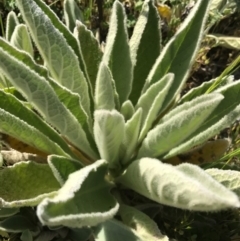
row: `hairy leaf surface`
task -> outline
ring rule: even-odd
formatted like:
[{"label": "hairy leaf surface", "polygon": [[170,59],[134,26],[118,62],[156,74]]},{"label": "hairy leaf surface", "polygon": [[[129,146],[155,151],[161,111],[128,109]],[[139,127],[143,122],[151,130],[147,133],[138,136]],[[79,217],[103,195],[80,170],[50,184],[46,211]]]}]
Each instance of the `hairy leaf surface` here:
[{"label": "hairy leaf surface", "polygon": [[81,69],[80,70],[78,59],[72,48],[69,46],[67,41],[64,37],[62,33],[56,28],[49,17],[43,11],[38,5],[35,1],[31,0],[27,1],[21,0],[17,0],[18,6],[22,14],[24,19],[28,26],[39,51],[47,65],[50,72],[54,79],[74,92],[78,93],[81,98],[83,107],[88,114],[90,114],[90,102],[87,82],[85,77]]},{"label": "hairy leaf surface", "polygon": [[157,202],[167,205],[190,210],[201,211],[215,211],[228,208],[239,207],[240,203],[238,197],[232,192],[216,181],[199,167],[189,164],[182,164],[176,167],[168,164],[162,164],[158,159],[143,158],[133,162],[124,174],[119,180],[121,183],[147,197]]},{"label": "hairy leaf surface", "polygon": [[166,152],[179,145],[201,125],[219,104],[223,98],[223,96],[218,94],[212,94],[199,97],[190,102],[185,103],[181,106],[174,109],[165,116],[162,120],[160,124],[150,131],[148,133],[147,137],[145,138],[139,151],[138,157],[155,157],[160,156],[166,153]]},{"label": "hairy leaf surface", "polygon": [[133,63],[134,68],[132,92],[129,98],[135,106],[137,101],[140,96],[142,89],[149,73],[153,65],[160,53],[161,38],[160,21],[158,13],[152,1],[144,1],[141,12],[136,24],[131,38],[129,42],[130,47],[131,59]]},{"label": "hairy leaf surface", "polygon": [[[120,104],[126,101],[131,91],[133,74],[131,58],[130,57],[130,51],[128,43],[128,38],[126,24],[126,15],[122,5],[119,1],[115,1],[113,5],[112,12],[108,34],[105,48],[103,57],[103,61],[108,65],[112,73],[115,83],[117,92],[119,96]],[[118,67],[121,66],[121,68]]]},{"label": "hairy leaf surface", "polygon": [[20,162],[11,167],[8,167],[0,171],[0,180],[1,184],[0,189],[0,207],[13,207],[34,206],[38,204],[45,198],[48,196],[53,196],[57,193],[55,192],[61,187],[53,175],[51,170],[47,164],[38,164],[34,162]]},{"label": "hairy leaf surface", "polygon": [[15,58],[11,56],[6,52],[0,48],[0,58],[4,60],[0,63],[0,68],[3,72],[9,79],[11,82],[23,95],[43,116],[46,120],[54,126],[74,144],[81,149],[83,149],[86,154],[93,158],[97,158],[97,156],[92,149],[89,144],[85,134],[81,126],[76,119],[66,107],[62,104],[52,88],[45,78],[42,77]]},{"label": "hairy leaf surface", "polygon": [[166,108],[179,93],[183,86],[186,80],[189,71],[193,62],[199,46],[201,39],[203,30],[207,15],[207,11],[211,1],[198,0],[194,7],[184,22],[180,27],[175,35],[166,45],[159,56],[149,74],[146,81],[145,90],[152,84],[156,82],[163,77],[166,73],[172,73],[175,75],[174,84],[171,88],[162,107]]},{"label": "hairy leaf surface", "polygon": [[120,147],[124,134],[124,119],[122,115],[118,112],[115,110],[110,111],[104,110],[97,110],[94,114],[94,120],[95,118],[94,127],[94,135],[95,139],[101,158],[105,160],[109,163],[109,167],[115,169],[115,168],[119,169],[119,151]]},{"label": "hairy leaf surface", "polygon": [[52,226],[63,225],[67,227],[78,228],[86,226],[93,226],[112,218],[116,213],[118,209],[118,205],[115,199],[110,193],[111,186],[105,179],[107,168],[106,161],[100,160],[93,164],[71,174],[61,189],[59,190],[57,195],[53,198],[47,198],[38,206],[37,211],[38,216],[43,224]]}]

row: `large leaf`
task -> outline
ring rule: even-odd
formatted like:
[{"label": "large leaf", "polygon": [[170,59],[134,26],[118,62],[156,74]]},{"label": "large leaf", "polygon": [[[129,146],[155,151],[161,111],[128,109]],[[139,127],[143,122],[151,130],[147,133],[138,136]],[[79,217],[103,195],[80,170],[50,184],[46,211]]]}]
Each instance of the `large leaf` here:
[{"label": "large leaf", "polygon": [[11,44],[15,46],[19,49],[25,51],[31,55],[33,58],[34,53],[33,50],[33,48],[30,36],[27,29],[26,25],[22,24],[20,24],[15,27],[15,28],[11,38]]},{"label": "large leaf", "polygon": [[77,21],[76,26],[74,33],[74,34],[77,38],[79,41],[80,46],[83,58],[86,65],[86,70],[88,74],[89,80],[90,81],[93,93],[94,93],[94,90],[96,79],[97,74],[100,62],[103,54],[100,48],[99,43],[92,33],[92,31],[88,30],[86,26],[79,21]]},{"label": "large leaf", "polygon": [[206,141],[210,138],[217,134],[222,130],[227,127],[232,123],[239,118],[240,108],[239,100],[240,90],[240,81],[238,80],[225,86],[215,90],[215,93],[221,93],[224,97],[224,98],[217,107],[212,113],[202,124],[202,125],[193,132],[191,134],[185,141],[185,142],[178,146],[172,149],[165,157],[173,156],[182,152],[187,151],[191,148],[202,143]]},{"label": "large leaf", "polygon": [[121,183],[147,197],[157,202],[167,205],[190,210],[201,211],[215,211],[230,208],[239,207],[240,203],[238,197],[232,192],[216,181],[200,168],[194,165],[188,164],[182,164],[176,167],[168,164],[162,164],[158,159],[143,158],[133,162],[128,168],[126,172],[118,179]]},{"label": "large leaf", "polygon": [[[43,134],[49,138],[43,137],[42,142],[46,142],[45,152],[50,153],[63,153],[63,151],[59,151],[55,152],[54,149],[60,149],[58,146],[52,149],[52,146],[58,144],[68,155],[73,155],[67,144],[63,140],[55,130],[48,125],[37,115],[32,111],[26,107],[16,98],[13,95],[5,93],[4,91],[0,90],[0,100],[1,98],[0,107],[1,109],[14,116],[11,118],[17,120],[15,126],[19,131],[19,125],[18,127],[17,122],[21,122],[27,128],[27,123],[30,127],[30,132],[28,132],[26,128],[24,133],[20,135],[18,130],[15,134],[10,130],[15,128],[12,123],[11,128],[6,128],[5,131],[6,133],[14,135],[18,139],[20,138],[22,141],[26,140],[28,144],[33,145],[40,141]],[[33,131],[34,128],[42,133],[37,135],[39,136],[33,135],[29,135],[29,133]],[[56,144],[49,144],[54,141]],[[25,138],[21,139],[21,136],[25,136]],[[23,123],[20,121],[24,121],[26,123]],[[3,118],[7,118],[4,115]],[[39,147],[36,144],[35,147]],[[20,119],[15,118],[17,117]]]},{"label": "large leaf", "polygon": [[188,73],[195,58],[201,39],[203,30],[207,15],[209,5],[211,1],[198,0],[194,7],[184,22],[180,27],[175,35],[165,46],[150,72],[147,78],[146,84],[144,89],[146,90],[150,85],[156,82],[169,72],[175,74],[174,84],[172,85],[163,105],[166,108],[179,93],[183,86],[187,78]]},{"label": "large leaf", "polygon": [[200,126],[208,117],[219,104],[223,98],[223,96],[218,94],[209,94],[197,98],[190,102],[187,102],[180,106],[174,109],[165,116],[164,117],[159,125],[152,129],[144,140],[138,154],[138,158],[141,157],[154,157],[161,156],[176,146],[180,144]]},{"label": "large leaf", "polygon": [[239,171],[229,170],[223,170],[215,168],[210,168],[212,169],[208,169],[205,171],[224,186],[230,190],[234,192],[240,197],[240,173]]},{"label": "large leaf", "polygon": [[140,95],[143,87],[146,80],[147,76],[153,65],[160,53],[160,45],[161,37],[160,22],[158,13],[154,5],[154,1],[146,0],[143,5],[140,15],[134,28],[133,34],[129,42],[131,54],[131,58],[133,63],[134,69],[134,74],[132,91],[130,97],[131,100],[135,105]]},{"label": "large leaf", "polygon": [[42,203],[38,205],[37,212],[38,216],[43,224],[54,226],[61,225],[74,228],[79,228],[85,226],[93,226],[112,218],[116,213],[118,209],[118,205],[116,201],[110,193],[111,185],[104,179],[107,171],[106,161],[100,160],[93,164],[71,174],[68,179],[58,193],[54,198],[46,198]]},{"label": "large leaf", "polygon": [[[112,10],[112,14],[111,16],[109,30],[103,57],[103,61],[108,65],[112,73],[115,83],[117,92],[119,96],[120,104],[126,101],[131,91],[133,74],[131,58],[130,57],[130,51],[128,43],[128,38],[126,24],[126,15],[124,9],[122,5],[119,1],[115,1]],[[121,66],[121,68],[118,67]]]},{"label": "large leaf", "polygon": [[125,165],[129,164],[129,162],[137,146],[138,140],[139,135],[142,121],[142,110],[140,107],[134,114],[131,119],[128,120],[125,124],[125,131],[121,146],[120,160],[123,165]]},{"label": "large leaf", "polygon": [[61,187],[53,175],[51,170],[47,164],[38,164],[34,162],[20,162],[11,167],[8,167],[0,171],[0,180],[1,184],[0,189],[0,207],[13,207],[34,206],[38,204],[45,198],[49,196],[53,196],[57,193],[55,192]]},{"label": "large leaf", "polygon": [[7,112],[0,108],[0,130],[1,132],[9,135],[25,143],[38,149],[47,154],[53,153],[61,155],[68,156],[58,145],[49,139],[49,137],[41,133],[40,131],[21,120],[17,117]]},{"label": "large leaf", "polygon": [[[191,89],[179,100],[178,105],[179,105],[187,101],[189,101],[196,97],[204,94],[207,93],[208,89],[211,88],[218,79],[220,77],[216,77],[218,78],[205,82],[204,81],[201,85]],[[234,76],[232,75],[228,76],[226,76],[221,79],[221,83],[216,87],[222,87],[233,82],[234,80]]]},{"label": "large leaf", "polygon": [[130,206],[124,204],[120,206],[119,213],[124,223],[125,224],[130,227],[134,228],[134,229],[138,235],[139,236],[140,236],[142,240],[147,241],[151,240],[152,241],[169,241],[168,237],[161,234],[157,225],[151,218],[144,213]]},{"label": "large leaf", "polygon": [[61,134],[66,136],[72,143],[84,151],[88,155],[93,158],[97,158],[96,153],[92,149],[89,144],[85,134],[81,126],[77,120],[65,106],[61,102],[56,94],[44,77],[38,75],[35,71],[31,70],[21,62],[0,48],[0,58],[4,60],[0,62],[0,67],[1,71],[7,76],[9,80],[38,111],[43,115],[45,119],[59,130]]},{"label": "large leaf", "polygon": [[90,102],[87,82],[85,77],[82,71],[79,66],[78,58],[71,48],[61,32],[56,28],[49,17],[43,11],[38,5],[36,1],[31,0],[27,1],[21,0],[17,0],[18,6],[26,23],[30,30],[33,39],[41,55],[46,63],[49,70],[51,74],[57,81],[71,90],[79,94],[81,98],[82,104],[85,110],[89,114],[90,112]]},{"label": "large leaf", "polygon": [[94,127],[94,135],[95,139],[101,158],[109,162],[109,167],[112,169],[119,169],[119,151],[122,140],[124,136],[124,119],[122,115],[118,112],[115,110],[110,111],[104,110],[97,110],[94,114],[94,120],[95,118]]},{"label": "large leaf", "polygon": [[139,99],[137,103],[136,108],[142,107],[143,111],[143,115],[142,122],[143,124],[141,132],[139,138],[139,142],[141,142],[146,135],[150,128],[152,127],[153,123],[156,119],[161,110],[164,101],[172,84],[173,84],[174,75],[172,74],[167,74],[160,80],[152,85],[151,86]]}]

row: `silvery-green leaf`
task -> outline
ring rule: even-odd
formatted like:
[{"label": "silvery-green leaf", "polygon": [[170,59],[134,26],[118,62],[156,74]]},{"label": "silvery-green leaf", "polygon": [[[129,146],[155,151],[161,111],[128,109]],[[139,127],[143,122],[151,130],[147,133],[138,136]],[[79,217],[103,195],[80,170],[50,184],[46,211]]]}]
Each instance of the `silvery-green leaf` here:
[{"label": "silvery-green leaf", "polygon": [[68,156],[60,147],[59,145],[54,142],[47,136],[40,132],[39,130],[25,122],[17,117],[6,111],[0,108],[0,130],[1,132],[9,135],[23,142],[40,150],[45,153],[49,154],[50,153],[54,153],[59,155]]},{"label": "silvery-green leaf", "polygon": [[[19,130],[21,125],[25,126],[26,133],[19,134],[19,133],[14,135],[18,139],[22,137],[26,142],[27,140],[30,145],[35,145],[36,148],[38,147],[36,144],[40,142],[46,143],[45,151],[47,150],[51,153],[55,153],[56,155],[55,149],[59,150],[57,153],[63,153],[63,151],[69,155],[73,155],[70,149],[66,143],[59,135],[55,130],[46,123],[35,113],[25,106],[16,98],[12,95],[4,92],[5,91],[0,90],[0,108],[16,118],[12,117],[12,120],[17,119],[16,126],[17,130]],[[42,134],[33,134],[32,139],[30,135],[29,137],[29,132],[27,131],[28,127],[26,126],[30,126],[30,133],[36,129]],[[11,129],[6,127],[5,132],[10,131],[12,134]],[[45,135],[44,139],[40,140],[43,135]],[[17,122],[22,123],[18,127]],[[11,124],[13,129],[15,125]],[[54,144],[55,148],[51,149]],[[59,151],[61,146],[62,151]],[[58,148],[56,144],[60,146]],[[6,119],[7,117],[2,116]],[[38,137],[36,140],[36,135]]]},{"label": "silvery-green leaf", "polygon": [[27,29],[26,25],[22,24],[20,24],[16,26],[11,37],[11,41],[10,39],[11,44],[21,50],[25,51],[31,55],[33,58],[34,53],[31,39]]},{"label": "silvery-green leaf", "polygon": [[74,52],[61,32],[56,28],[51,20],[38,5],[36,1],[32,0],[27,1],[21,0],[17,0],[18,6],[25,21],[30,31],[35,43],[51,74],[54,78],[57,81],[74,92],[78,93],[80,95],[83,107],[88,114],[90,113],[90,106],[89,91],[86,79],[81,69],[80,69],[77,55]]},{"label": "silvery-green leaf", "polygon": [[79,95],[62,86],[56,82],[54,82],[50,77],[48,80],[50,84],[54,90],[59,99],[65,106],[74,116],[77,120],[78,122],[81,126],[86,135],[87,139],[89,143],[96,153],[97,153],[97,151],[93,137],[92,122],[92,118],[89,118],[89,117],[85,111],[81,103],[81,99]]},{"label": "silvery-green leaf", "polygon": [[52,155],[48,156],[48,163],[53,173],[53,174],[60,184],[62,187],[67,180],[70,174],[81,169],[83,166],[81,163],[76,161],[62,156],[61,156]]},{"label": "silvery-green leaf", "polygon": [[97,154],[93,151],[88,142],[85,134],[81,126],[77,120],[65,106],[63,105],[46,79],[41,76],[14,57],[10,55],[1,48],[0,49],[0,58],[4,61],[1,61],[0,65],[0,69],[7,77],[11,82],[21,93],[28,101],[31,104],[39,111],[46,120],[48,122],[54,126],[71,142],[78,147],[88,155],[94,159],[97,159]]},{"label": "silvery-green leaf", "polygon": [[80,46],[83,58],[86,65],[86,70],[88,74],[89,80],[90,81],[93,93],[94,93],[95,84],[96,80],[97,74],[102,57],[103,54],[100,48],[99,42],[97,40],[94,36],[92,32],[93,31],[88,30],[86,26],[79,21],[76,22],[76,27],[74,31],[74,34],[79,41]]},{"label": "silvery-green leaf", "polygon": [[223,98],[222,94],[218,94],[214,94],[204,95],[197,98],[190,102],[187,102],[169,112],[157,126],[150,131],[144,140],[138,154],[138,158],[143,157],[156,157],[161,156],[173,148],[180,144],[197,129],[209,117],[219,104]]},{"label": "silvery-green leaf", "polygon": [[100,153],[100,157],[108,162],[111,169],[115,169],[115,168],[119,169],[119,150],[124,136],[125,128],[124,118],[120,113],[115,110],[110,111],[104,110],[98,110],[94,112],[94,133],[95,141],[97,145],[99,153]]},{"label": "silvery-green leaf", "polygon": [[79,20],[83,22],[84,18],[82,11],[80,10],[78,6],[74,0],[64,0],[63,7],[64,12],[64,16],[66,23],[67,27],[69,28],[72,33],[73,31],[76,26],[76,21]]},{"label": "silvery-green leaf", "polygon": [[120,104],[126,101],[131,91],[133,74],[131,58],[130,57],[130,51],[128,43],[128,37],[126,23],[126,15],[123,7],[121,3],[117,0],[113,3],[112,13],[110,19],[110,25],[103,57],[103,61],[108,65],[111,71],[116,86],[116,90],[119,96]]},{"label": "silvery-green leaf", "polygon": [[135,232],[131,229],[125,225],[118,221],[114,219],[111,219],[93,228],[94,232],[94,237],[96,241],[124,241],[145,241],[139,237],[136,232]]},{"label": "silvery-green leaf", "polygon": [[146,84],[144,88],[145,90],[152,84],[156,82],[163,77],[166,73],[173,73],[175,76],[174,83],[171,87],[169,92],[164,102],[163,107],[166,108],[179,93],[181,90],[186,80],[192,64],[195,59],[196,54],[200,44],[205,23],[208,11],[207,11],[211,1],[199,0],[195,5],[188,16],[178,30],[175,35],[166,45],[163,49],[160,55],[156,61],[147,78]]},{"label": "silvery-green leaf", "polygon": [[[178,105],[179,105],[187,101],[189,101],[198,96],[205,94],[210,87],[215,83],[218,78],[217,78],[210,81],[204,82],[199,86],[191,89],[182,97],[178,103]],[[233,82],[234,80],[234,76],[232,75],[228,76],[227,76],[222,79],[221,84],[217,87],[221,87],[229,84]]]},{"label": "silvery-green leaf", "polygon": [[130,119],[133,115],[135,112],[134,106],[133,105],[131,101],[129,100],[128,100],[124,102],[121,107],[120,111],[123,116],[124,116],[125,120],[126,121]]},{"label": "silvery-green leaf", "polygon": [[224,98],[217,107],[207,119],[185,140],[185,142],[171,150],[165,158],[190,150],[189,149],[206,141],[210,138],[217,134],[222,130],[227,127],[232,123],[239,118],[240,108],[239,100],[240,86],[240,80],[231,83],[225,86],[215,90],[213,93],[218,93],[223,94]]},{"label": "silvery-green leaf", "polygon": [[[23,52],[20,51],[12,46],[2,39],[0,37],[0,44],[3,49],[10,55],[14,56],[16,58],[20,61],[25,63],[28,67],[36,72],[41,76],[45,78],[50,84],[54,90],[54,91],[57,95],[59,99],[71,112],[77,119],[80,124],[87,135],[88,140],[92,145],[92,137],[90,133],[93,131],[90,129],[91,125],[91,119],[84,110],[81,103],[81,99],[79,95],[75,93],[74,93],[65,87],[59,84],[49,77],[47,69],[35,63],[33,59],[27,54]],[[9,91],[10,89],[9,88],[4,91]]]},{"label": "silvery-green leaf", "polygon": [[119,213],[124,224],[125,224],[130,227],[133,227],[136,233],[140,236],[142,240],[147,241],[151,240],[152,241],[169,241],[168,237],[161,234],[161,233],[156,223],[148,216],[142,212],[137,209],[127,205],[122,204],[119,209]]},{"label": "silvery-green leaf", "polygon": [[162,105],[164,101],[173,82],[174,75],[172,74],[166,74],[162,79],[150,86],[150,88],[143,94],[142,94],[137,103],[136,108],[135,106],[136,109],[140,107],[143,109],[143,115],[142,119],[143,126],[140,134],[139,141],[140,143],[146,135],[149,130],[152,126],[153,123],[156,119],[161,110]]},{"label": "silvery-green leaf", "polygon": [[9,208],[16,207],[31,206],[35,206],[40,203],[43,199],[47,197],[56,195],[56,191],[61,187],[53,175],[51,170],[47,164],[38,164],[34,162],[21,162],[9,167],[5,168],[0,171],[0,180],[1,184],[0,189],[0,206]]},{"label": "silvery-green leaf", "polygon": [[125,165],[129,164],[129,162],[132,156],[133,155],[138,143],[138,139],[142,121],[142,110],[140,107],[134,114],[131,119],[128,120],[125,124],[125,131],[121,146],[120,147],[121,152],[120,155],[121,156],[120,159],[122,164]]},{"label": "silvery-green leaf", "polygon": [[80,67],[80,68],[84,73],[86,78],[87,78],[86,67],[84,61],[82,57],[81,50],[79,46],[78,42],[76,39],[63,22],[59,20],[59,18],[54,11],[51,10],[51,9],[44,1],[40,0],[34,0],[34,1],[41,9],[45,14],[51,21],[55,28],[61,32],[68,43],[69,47],[70,45],[71,47],[76,55],[77,55]]},{"label": "silvery-green leaf", "polygon": [[15,12],[12,11],[8,13],[6,23],[6,40],[9,41],[10,41],[10,40],[15,28],[19,23],[19,21],[17,17]]},{"label": "silvery-green leaf", "polygon": [[94,226],[111,218],[118,212],[118,204],[110,192],[111,185],[104,179],[107,171],[106,161],[100,160],[86,167],[69,175],[68,179],[58,193],[54,198],[46,198],[38,205],[37,214],[41,222],[46,225],[53,226],[63,225],[63,226],[75,228],[80,228],[86,226]]},{"label": "silvery-green leaf", "polygon": [[223,34],[211,34],[206,37],[211,41],[215,40],[216,43],[215,43],[214,47],[217,46],[234,50],[239,50],[240,48],[240,38],[238,37],[222,35]]},{"label": "silvery-green leaf", "polygon": [[126,172],[117,180],[129,188],[159,203],[184,209],[199,211],[216,211],[231,208],[236,208],[240,206],[239,198],[231,191],[226,188],[215,180],[203,170],[197,166],[189,164],[182,164],[176,167],[171,165],[162,163],[158,159],[142,158],[131,163]]},{"label": "silvery-green leaf", "polygon": [[95,99],[95,110],[100,109],[111,110],[115,108],[114,92],[113,81],[112,76],[110,70],[107,65],[103,62],[101,62],[97,76],[96,83],[94,99]]},{"label": "silvery-green leaf", "polygon": [[240,197],[240,173],[239,171],[229,170],[223,170],[215,168],[210,168],[212,169],[207,169],[205,172],[207,173],[224,186],[230,190],[234,192]]},{"label": "silvery-green leaf", "polygon": [[136,24],[131,38],[129,42],[132,62],[134,67],[133,82],[132,91],[129,98],[135,105],[141,92],[147,77],[153,65],[160,53],[161,48],[160,45],[161,39],[161,35],[159,15],[157,11],[153,1],[147,0],[143,4],[141,12]]}]

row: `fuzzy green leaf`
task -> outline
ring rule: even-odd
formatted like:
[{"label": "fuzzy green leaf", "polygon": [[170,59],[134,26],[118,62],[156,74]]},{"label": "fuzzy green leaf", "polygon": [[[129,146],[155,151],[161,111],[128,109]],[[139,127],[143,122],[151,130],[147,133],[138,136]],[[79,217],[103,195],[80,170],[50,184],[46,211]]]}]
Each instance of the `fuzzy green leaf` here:
[{"label": "fuzzy green leaf", "polygon": [[143,157],[156,157],[161,156],[176,146],[180,144],[190,135],[203,123],[219,104],[223,98],[223,96],[218,94],[209,94],[197,98],[190,102],[185,103],[177,108],[174,109],[165,116],[164,117],[159,125],[158,125],[148,133],[147,137],[145,138],[139,151],[138,158]]},{"label": "fuzzy green leaf", "polygon": [[231,208],[236,208],[240,206],[239,198],[232,192],[219,183],[197,166],[189,164],[182,164],[176,167],[168,164],[162,164],[158,159],[143,158],[132,162],[122,177],[120,177],[118,181],[139,193],[159,203],[184,209],[199,211],[216,211]]},{"label": "fuzzy green leaf", "polygon": [[111,185],[104,179],[107,171],[106,161],[100,160],[93,164],[71,174],[68,179],[58,193],[54,198],[46,198],[42,203],[38,205],[37,214],[43,224],[52,226],[63,225],[67,227],[78,228],[85,226],[93,226],[112,218],[116,213],[118,209],[118,205],[116,201],[110,193]]},{"label": "fuzzy green leaf", "polygon": [[12,11],[8,13],[6,23],[6,40],[9,41],[10,41],[11,38],[14,31],[14,30],[19,23],[19,21],[17,17],[15,12]]},{"label": "fuzzy green leaf", "polygon": [[[71,151],[68,146],[59,135],[55,130],[48,125],[37,115],[32,111],[26,107],[16,98],[12,95],[4,92],[0,89],[0,97],[1,101],[0,104],[0,108],[5,111],[14,116],[16,116],[11,118],[17,120],[17,122],[23,123],[19,125],[27,126],[25,128],[26,133],[23,136],[23,133],[19,135],[15,133],[15,137],[18,139],[25,135],[21,141],[27,141],[31,146],[35,144],[35,147],[37,147],[36,144],[40,141],[42,136],[44,135],[47,137],[43,137],[42,142],[46,142],[45,151],[48,150],[47,153],[53,153],[57,154],[58,153],[64,155],[72,155]],[[27,124],[31,127],[30,133],[32,133],[33,129],[34,128],[43,134],[37,134],[37,140],[34,133],[32,139],[27,130],[28,129]],[[13,131],[8,132],[8,128],[6,126],[5,132],[14,135]],[[9,130],[14,129],[13,125]],[[17,129],[20,129],[19,126],[16,126]],[[51,142],[55,142],[56,144],[51,144]],[[60,151],[60,147],[61,147],[63,151]],[[59,145],[59,148],[55,145]],[[68,154],[63,154],[65,152]],[[59,151],[55,151],[59,149]],[[19,119],[15,118],[18,117]],[[24,121],[25,123],[21,122]],[[55,146],[55,148],[52,147]]]},{"label": "fuzzy green leaf", "polygon": [[110,20],[110,25],[103,57],[103,61],[108,65],[112,73],[113,78],[115,82],[117,92],[119,96],[120,104],[126,101],[131,91],[133,74],[131,58],[130,57],[130,51],[128,43],[128,37],[126,23],[126,15],[123,7],[121,3],[116,0],[114,3],[112,10],[112,14]]},{"label": "fuzzy green leaf", "polygon": [[136,232],[142,239],[142,240],[147,241],[151,240],[152,241],[169,241],[168,237],[161,234],[157,225],[151,218],[142,212],[138,210],[137,209],[127,205],[121,205],[119,211],[121,218],[126,225],[130,227],[133,227]]},{"label": "fuzzy green leaf", "polygon": [[15,28],[10,41],[12,45],[16,47],[21,50],[25,51],[28,53],[33,57],[34,53],[31,39],[27,29],[26,25],[22,24],[20,24],[15,27],[17,28]]},{"label": "fuzzy green leaf", "polygon": [[13,137],[48,154],[51,153],[68,156],[62,149],[47,136],[42,133],[34,127],[21,120],[17,117],[7,112],[0,108],[0,131]]},{"label": "fuzzy green leaf", "polygon": [[125,165],[129,164],[129,162],[137,146],[138,140],[139,135],[142,121],[142,110],[140,107],[134,114],[131,119],[128,120],[125,124],[125,133],[122,142],[121,146],[120,159],[122,164]]},{"label": "fuzzy green leaf", "polygon": [[97,74],[102,57],[103,54],[100,48],[99,43],[92,33],[92,31],[88,30],[86,26],[79,21],[77,21],[76,26],[76,30],[75,28],[74,34],[79,41],[80,46],[83,58],[86,65],[86,70],[88,74],[89,80],[93,89],[94,94],[94,90]]},{"label": "fuzzy green leaf", "polygon": [[153,84],[139,99],[135,108],[139,108],[139,107],[143,109],[143,119],[142,117],[143,126],[140,134],[139,141],[140,143],[146,135],[150,128],[152,127],[153,123],[156,119],[161,110],[162,105],[164,101],[173,82],[174,76],[173,74],[167,74],[159,81],[158,82]]},{"label": "fuzzy green leaf", "polygon": [[224,186],[230,190],[234,192],[240,197],[240,173],[239,171],[229,170],[223,170],[215,168],[210,168],[212,169],[207,169],[206,172],[207,173]]},{"label": "fuzzy green leaf", "polygon": [[[205,94],[210,87],[215,83],[218,78],[212,80],[211,81],[203,82],[200,86],[193,88],[186,93],[180,100],[178,103],[178,105],[179,105],[187,101],[189,101],[201,95]],[[234,76],[227,76],[222,79],[221,84],[217,87],[222,87],[233,82],[234,78]]]},{"label": "fuzzy green leaf", "polygon": [[217,107],[207,119],[203,122],[201,126],[190,135],[185,141],[185,142],[171,150],[166,157],[166,158],[188,150],[193,147],[202,143],[217,134],[222,130],[227,127],[232,123],[239,118],[240,108],[239,100],[240,92],[240,80],[238,80],[214,91],[213,93],[218,93],[223,94],[224,98]]},{"label": "fuzzy green leaf", "polygon": [[76,26],[76,21],[78,20],[83,21],[84,17],[82,12],[79,8],[75,1],[73,0],[65,0],[64,2],[64,6],[63,8],[64,12],[64,16],[66,23],[67,27],[69,28],[72,33],[73,31]]},{"label": "fuzzy green leaf", "polygon": [[102,62],[99,67],[99,69],[96,82],[95,93],[95,110],[100,109],[110,110],[110,111],[115,108],[115,105],[113,81],[110,70],[109,69],[105,64],[106,63]]},{"label": "fuzzy green leaf", "polygon": [[202,36],[202,34],[208,11],[207,11],[211,1],[198,0],[194,7],[184,22],[180,27],[174,37],[167,43],[153,67],[147,78],[146,84],[144,89],[146,90],[150,85],[156,82],[168,73],[173,73],[175,76],[174,83],[171,87],[169,92],[164,102],[163,107],[166,108],[179,93],[181,90],[187,78],[188,73],[195,58]]},{"label": "fuzzy green leaf", "polygon": [[71,159],[61,156],[51,155],[52,156],[48,156],[48,163],[55,177],[59,182],[62,187],[65,182],[66,182],[70,174],[76,171],[77,171],[83,167],[81,163]]},{"label": "fuzzy green leaf", "polygon": [[109,163],[109,167],[114,169],[115,168],[119,169],[119,162],[118,164],[119,156],[119,151],[120,147],[124,134],[124,119],[122,115],[118,112],[115,110],[110,111],[104,110],[97,110],[94,114],[94,120],[95,118],[94,127],[94,135],[95,139],[101,158],[105,160]]},{"label": "fuzzy green leaf", "polygon": [[143,5],[140,15],[134,28],[133,34],[129,42],[131,54],[131,58],[133,63],[134,68],[134,72],[133,85],[131,94],[129,98],[133,102],[134,106],[140,96],[142,89],[149,73],[152,67],[160,53],[161,48],[160,47],[161,37],[160,22],[158,13],[154,4],[152,0],[146,0]]},{"label": "fuzzy green leaf", "polygon": [[79,94],[81,98],[82,104],[86,112],[90,115],[90,102],[87,82],[85,77],[81,69],[80,70],[78,59],[72,48],[69,46],[67,41],[64,37],[62,33],[56,28],[50,19],[37,4],[36,1],[32,0],[27,1],[21,0],[17,0],[18,6],[28,27],[29,27],[32,37],[37,47],[48,67],[48,69],[55,80],[62,84],[62,85]]},{"label": "fuzzy green leaf", "polygon": [[38,204],[45,198],[49,196],[53,196],[57,193],[55,192],[61,187],[53,175],[51,170],[47,164],[38,164],[34,162],[20,162],[11,167],[8,167],[0,171],[0,180],[1,184],[0,189],[0,207],[15,207],[30,206],[34,206]]},{"label": "fuzzy green leaf", "polygon": [[65,106],[63,105],[46,79],[40,76],[34,71],[29,69],[26,65],[15,58],[0,48],[0,58],[4,61],[1,61],[0,65],[0,69],[8,78],[11,82],[22,94],[42,115],[48,122],[54,126],[60,131],[62,135],[66,136],[72,143],[84,151],[88,155],[93,158],[97,158],[97,154],[93,151],[89,144],[85,134],[81,126],[77,120]]}]

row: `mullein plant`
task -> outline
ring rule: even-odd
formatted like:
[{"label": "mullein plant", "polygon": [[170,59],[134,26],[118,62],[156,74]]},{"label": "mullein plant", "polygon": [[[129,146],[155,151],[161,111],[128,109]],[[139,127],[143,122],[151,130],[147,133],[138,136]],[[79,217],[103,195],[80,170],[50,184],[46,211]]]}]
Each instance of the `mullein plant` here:
[{"label": "mullein plant", "polygon": [[[1,232],[20,233],[20,239],[24,241],[37,240],[52,240],[56,237],[45,233],[44,224],[60,236],[59,240],[134,241],[157,240],[170,240],[161,233],[156,223],[143,212],[129,205],[124,196],[125,190],[129,189],[157,203],[193,211],[219,211],[240,206],[240,174],[236,171],[213,169],[202,170],[199,164],[209,161],[225,151],[229,144],[228,140],[207,141],[235,121],[240,115],[240,81],[225,77],[217,86],[214,79],[180,96],[200,44],[211,1],[199,0],[176,33],[163,48],[161,44],[160,18],[152,0],[145,0],[131,39],[127,36],[126,15],[122,4],[117,0],[113,5],[108,35],[103,51],[93,33],[87,29],[81,19],[81,14],[73,0],[64,0],[66,25],[62,23],[46,4],[40,0],[17,0],[17,4],[24,22],[20,24],[14,12],[9,13],[6,30],[6,38],[0,38],[0,72],[1,76],[0,105],[0,131],[42,152],[41,163],[34,153],[22,153],[14,165],[4,165],[3,159],[0,174],[0,228]],[[35,46],[42,60],[42,64],[34,58]],[[207,152],[205,156],[195,156],[193,152]]]}]

